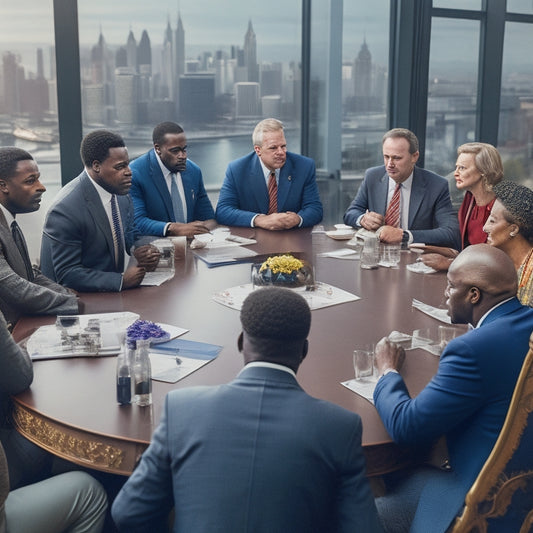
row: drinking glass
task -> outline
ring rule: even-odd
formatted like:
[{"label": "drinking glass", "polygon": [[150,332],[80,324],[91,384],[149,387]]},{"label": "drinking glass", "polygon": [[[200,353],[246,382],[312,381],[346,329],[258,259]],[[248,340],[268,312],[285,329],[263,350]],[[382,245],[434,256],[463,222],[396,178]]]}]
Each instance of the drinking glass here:
[{"label": "drinking glass", "polygon": [[400,244],[381,244],[381,255],[380,264],[387,267],[392,268],[400,268],[398,267],[400,260]]},{"label": "drinking glass", "polygon": [[371,351],[356,349],[353,353],[353,359],[355,375],[355,380],[372,377],[374,373],[374,356],[373,351]]}]

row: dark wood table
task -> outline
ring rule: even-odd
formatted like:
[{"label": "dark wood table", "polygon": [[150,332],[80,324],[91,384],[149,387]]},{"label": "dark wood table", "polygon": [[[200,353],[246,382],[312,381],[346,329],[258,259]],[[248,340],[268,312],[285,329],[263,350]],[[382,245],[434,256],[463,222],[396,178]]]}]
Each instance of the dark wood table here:
[{"label": "dark wood table", "polygon": [[[135,405],[118,406],[115,394],[115,357],[81,358],[34,362],[35,377],[31,388],[15,397],[14,419],[17,429],[29,439],[57,455],[80,465],[111,472],[128,475],[149,442],[160,417],[165,394],[174,388],[225,383],[232,379],[242,367],[242,358],[237,349],[236,342],[240,329],[239,313],[212,300],[213,293],[250,281],[250,263],[233,264],[210,269],[189,251],[184,261],[176,262],[176,276],[159,287],[143,287],[118,293],[94,293],[81,295],[87,313],[130,311],[140,314],[143,319],[180,326],[191,330],[182,338],[222,345],[223,349],[217,358],[176,384],[153,381],[153,406],[141,408]],[[438,321],[411,307],[413,298],[438,307],[444,307],[445,274],[422,275],[410,272],[404,266],[416,260],[414,252],[403,251],[399,269],[362,270],[358,262],[317,256],[318,253],[343,247],[347,244],[304,229],[276,232],[232,227],[232,233],[248,237],[254,235],[258,243],[251,247],[262,254],[289,252],[304,254],[314,264],[316,279],[359,295],[360,300],[313,311],[309,353],[298,373],[298,380],[309,394],[328,400],[360,414],[363,421],[363,444],[367,459],[369,476],[374,476],[399,468],[412,460],[409,450],[401,450],[391,441],[373,405],[340,384],[354,375],[352,353],[356,347],[377,341],[394,330],[410,333],[416,328],[437,327]],[[425,386],[438,367],[438,358],[422,350],[409,351],[402,372],[411,393],[415,395]],[[18,322],[14,334],[17,340],[25,338],[41,325],[53,323],[55,317],[25,317]]]}]

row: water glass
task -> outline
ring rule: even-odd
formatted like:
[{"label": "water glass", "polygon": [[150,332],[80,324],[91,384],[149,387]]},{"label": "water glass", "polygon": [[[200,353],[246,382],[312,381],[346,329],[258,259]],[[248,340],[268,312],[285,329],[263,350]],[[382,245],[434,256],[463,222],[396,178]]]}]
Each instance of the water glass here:
[{"label": "water glass", "polygon": [[398,267],[400,260],[400,244],[381,244],[381,257],[380,264],[387,267],[392,268],[400,268]]},{"label": "water glass", "polygon": [[355,375],[355,379],[358,380],[365,378],[369,378],[373,376],[374,372],[374,356],[373,351],[371,351],[356,349],[353,353],[353,360]]},{"label": "water glass", "polygon": [[380,250],[379,247],[379,239],[375,236],[370,236],[366,237],[365,236],[362,252],[361,251],[360,267],[364,269],[373,269],[378,267]]}]

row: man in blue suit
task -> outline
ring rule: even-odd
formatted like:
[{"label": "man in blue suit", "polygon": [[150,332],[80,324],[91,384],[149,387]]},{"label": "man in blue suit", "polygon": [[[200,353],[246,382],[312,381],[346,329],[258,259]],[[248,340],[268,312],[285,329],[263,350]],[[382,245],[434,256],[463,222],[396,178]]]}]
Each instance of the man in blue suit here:
[{"label": "man in blue suit", "polygon": [[409,129],[397,128],[387,132],[383,137],[382,146],[385,165],[368,169],[356,196],[345,213],[343,222],[354,227],[361,227],[371,231],[376,231],[380,240],[385,243],[402,243],[406,245],[416,242],[461,249],[458,218],[452,207],[447,180],[436,174],[415,166],[419,156],[418,139]]},{"label": "man in blue suit", "polygon": [[322,220],[323,212],[317,185],[315,164],[312,159],[287,151],[287,147],[282,122],[272,118],[261,121],[255,128],[252,137],[255,151],[229,164],[220,193],[216,211],[217,223],[235,226],[258,227],[270,230],[282,230],[297,227],[307,227],[315,225]]},{"label": "man in blue suit", "polygon": [[288,289],[266,288],[252,292],[243,303],[241,317],[243,331],[237,341],[246,365],[235,380],[225,385],[176,390],[168,393],[161,422],[139,464],[114,501],[112,515],[120,531],[131,533],[164,530],[162,526],[174,506],[174,532],[215,533],[277,533],[382,532],[365,472],[365,460],[361,446],[362,425],[359,415],[332,404],[310,397],[299,386],[295,375],[307,352],[307,340],[311,319],[310,309],[302,297]]},{"label": "man in blue suit", "polygon": [[[86,135],[82,141],[80,150],[85,169],[80,175],[61,189],[46,216],[41,245],[41,265],[43,273],[58,283],[81,292],[118,291],[139,286],[147,270],[154,270],[161,256],[155,247],[148,245],[133,247],[138,235],[133,222],[133,207],[128,192],[131,186],[131,174],[127,149],[121,136],[108,130],[97,130]],[[138,263],[124,268],[126,253],[132,253]]]},{"label": "man in blue suit", "polygon": [[134,207],[135,224],[142,235],[169,236],[183,236],[192,237],[196,234],[206,233],[215,226],[214,211],[205,189],[200,168],[194,162],[187,158],[187,141],[183,128],[174,122],[163,122],[154,128],[152,137],[154,149],[134,160],[130,165],[133,175],[130,193]]},{"label": "man in blue suit", "polygon": [[390,482],[387,495],[376,500],[386,531],[424,533],[445,532],[461,509],[466,495],[491,451],[502,427],[522,364],[528,349],[528,341],[533,329],[533,309],[520,304],[517,298],[517,276],[513,263],[507,254],[486,244],[471,245],[458,255],[449,268],[446,292],[448,310],[452,323],[469,323],[475,328],[448,343],[441,356],[437,373],[416,398],[411,399],[399,371],[405,356],[403,349],[384,338],[376,346],[376,363],[380,376],[374,394],[375,405],[391,437],[400,445],[425,447],[445,435],[449,452],[449,471],[424,466],[411,473],[403,472]]}]

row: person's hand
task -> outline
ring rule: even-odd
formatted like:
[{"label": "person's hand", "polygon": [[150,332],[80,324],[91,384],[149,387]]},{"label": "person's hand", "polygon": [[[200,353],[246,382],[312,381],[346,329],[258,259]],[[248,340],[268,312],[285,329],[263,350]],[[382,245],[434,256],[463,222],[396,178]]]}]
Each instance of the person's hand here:
[{"label": "person's hand", "polygon": [[360,220],[360,225],[364,228],[371,231],[375,231],[379,228],[384,224],[385,220],[384,216],[378,213],[369,211],[363,215],[363,216]]},{"label": "person's hand", "polygon": [[136,266],[132,266],[127,268],[123,275],[122,289],[127,289],[131,288],[138,287],[142,281],[145,275],[146,270],[142,267]]},{"label": "person's hand", "polygon": [[380,241],[387,244],[397,244],[402,242],[403,235],[403,231],[401,228],[397,228],[392,226],[384,225],[379,230],[377,234]]},{"label": "person's hand", "polygon": [[273,213],[269,215],[259,214],[254,220],[254,226],[257,227],[269,230],[282,230],[289,229],[296,227],[300,224],[300,216],[293,212],[284,212],[280,213]]},{"label": "person's hand", "polygon": [[133,254],[136,260],[139,267],[143,267],[148,273],[155,270],[159,262],[161,255],[160,251],[154,246],[149,244],[138,247],[134,250]]},{"label": "person's hand", "polygon": [[377,369],[378,375],[382,375],[385,370],[390,369],[399,371],[404,363],[405,357],[405,349],[384,336],[377,344],[375,348],[375,365]]},{"label": "person's hand", "polygon": [[208,225],[202,221],[194,221],[189,223],[178,223],[174,222],[170,224],[167,234],[169,236],[185,236],[193,239],[194,235],[208,233],[211,231]]},{"label": "person's hand", "polygon": [[422,261],[425,265],[430,267],[437,271],[447,271],[453,259],[437,253],[425,253],[420,256],[418,260]]}]

